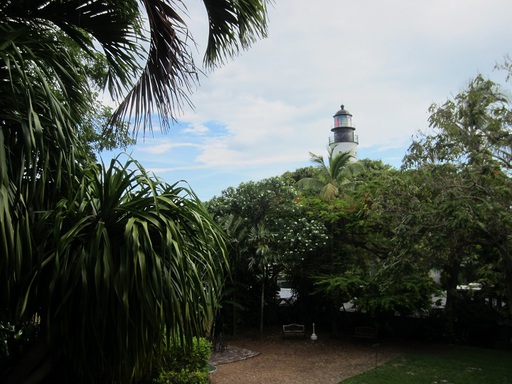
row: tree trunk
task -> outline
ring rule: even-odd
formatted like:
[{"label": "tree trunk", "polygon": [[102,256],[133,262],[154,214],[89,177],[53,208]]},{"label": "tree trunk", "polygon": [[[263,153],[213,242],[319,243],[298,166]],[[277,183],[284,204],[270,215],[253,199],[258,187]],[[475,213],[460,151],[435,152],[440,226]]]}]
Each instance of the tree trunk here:
[{"label": "tree trunk", "polygon": [[445,329],[446,335],[449,340],[453,340],[455,337],[455,330],[454,326],[455,320],[455,304],[459,273],[460,265],[459,263],[454,263],[446,267],[444,271],[446,275],[446,297],[445,314],[446,318]]},{"label": "tree trunk", "polygon": [[260,338],[263,338],[264,315],[265,292],[265,276],[262,280],[261,294],[260,311]]},{"label": "tree trunk", "polygon": [[237,310],[237,305],[238,301],[237,300],[237,296],[236,291],[234,295],[234,298],[233,313],[232,319],[233,323],[233,329],[232,327],[233,336],[237,336],[237,319],[238,315]]},{"label": "tree trunk", "polygon": [[502,247],[503,258],[505,269],[504,277],[506,290],[507,294],[507,300],[509,313],[512,317],[512,255],[510,254],[510,250],[508,240],[508,236],[507,236]]}]

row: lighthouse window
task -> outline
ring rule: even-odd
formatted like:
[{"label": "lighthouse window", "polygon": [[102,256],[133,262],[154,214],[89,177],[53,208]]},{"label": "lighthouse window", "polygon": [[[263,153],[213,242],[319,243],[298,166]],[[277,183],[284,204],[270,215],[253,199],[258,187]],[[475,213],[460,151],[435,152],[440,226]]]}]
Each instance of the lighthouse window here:
[{"label": "lighthouse window", "polygon": [[334,120],[334,123],[336,127],[350,127],[351,125],[351,120],[349,116],[336,116]]}]

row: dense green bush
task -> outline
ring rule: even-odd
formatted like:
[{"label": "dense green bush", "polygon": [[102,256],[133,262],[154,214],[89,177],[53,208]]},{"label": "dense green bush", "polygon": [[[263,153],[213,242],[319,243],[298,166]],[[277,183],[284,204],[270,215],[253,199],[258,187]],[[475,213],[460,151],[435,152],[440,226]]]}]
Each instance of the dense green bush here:
[{"label": "dense green bush", "polygon": [[208,369],[206,368],[201,371],[191,371],[184,368],[179,371],[161,371],[159,377],[153,381],[158,384],[204,384],[209,382],[209,376]]},{"label": "dense green bush", "polygon": [[195,337],[193,341],[193,347],[189,350],[184,351],[182,347],[179,343],[173,343],[165,349],[163,356],[162,365],[158,377],[153,380],[154,384],[206,384],[209,380],[209,375],[207,363],[211,354],[211,343],[204,338],[199,338]]}]

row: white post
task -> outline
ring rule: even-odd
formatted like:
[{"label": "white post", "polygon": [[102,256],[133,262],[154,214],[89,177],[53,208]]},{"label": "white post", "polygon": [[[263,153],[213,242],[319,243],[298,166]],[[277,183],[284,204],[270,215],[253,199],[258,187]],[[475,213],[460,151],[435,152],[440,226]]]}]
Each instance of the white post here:
[{"label": "white post", "polygon": [[314,341],[317,340],[317,335],[315,333],[315,323],[313,323],[313,332],[310,338],[310,339]]}]

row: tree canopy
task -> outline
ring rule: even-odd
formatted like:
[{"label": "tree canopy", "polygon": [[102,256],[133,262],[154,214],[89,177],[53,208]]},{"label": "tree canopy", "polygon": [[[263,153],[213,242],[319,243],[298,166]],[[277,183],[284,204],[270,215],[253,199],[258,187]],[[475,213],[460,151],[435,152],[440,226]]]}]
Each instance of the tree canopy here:
[{"label": "tree canopy", "polygon": [[[461,265],[463,256],[470,257],[474,252],[475,247],[490,246],[498,250],[502,257],[494,262],[502,263],[505,272],[501,284],[506,283],[510,314],[512,315],[512,287],[510,283],[512,275],[512,257],[509,250],[511,214],[510,206],[512,187],[510,179],[511,163],[512,134],[510,130],[512,119],[509,100],[505,96],[500,85],[478,75],[467,88],[441,105],[433,104],[430,109],[431,115],[429,121],[434,133],[421,135],[412,143],[404,160],[404,167],[414,167],[429,174],[431,179],[438,178],[438,189],[437,198],[444,197],[444,203],[437,201],[434,221],[444,229],[432,233],[445,238],[444,243],[452,249],[447,255],[451,255],[453,275]],[[457,283],[457,277],[453,276],[452,290]]]}]

